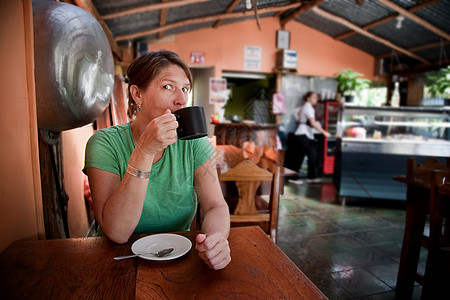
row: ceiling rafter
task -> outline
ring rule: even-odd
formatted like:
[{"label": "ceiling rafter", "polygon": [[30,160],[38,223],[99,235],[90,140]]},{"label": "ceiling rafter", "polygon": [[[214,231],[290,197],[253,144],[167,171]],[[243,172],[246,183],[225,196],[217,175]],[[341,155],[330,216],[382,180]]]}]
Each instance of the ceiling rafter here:
[{"label": "ceiling rafter", "polygon": [[118,18],[123,16],[127,16],[133,14],[157,10],[162,9],[188,5],[190,4],[194,4],[202,2],[207,2],[212,0],[174,0],[174,1],[158,3],[134,8],[126,10],[108,14],[102,15],[102,18],[105,20],[114,18]]},{"label": "ceiling rafter", "polygon": [[280,20],[281,27],[283,28],[285,25],[285,24],[299,16],[301,14],[315,7],[324,1],[325,0],[315,0],[305,3],[300,3],[300,8],[292,13],[286,17]]},{"label": "ceiling rafter", "polygon": [[439,69],[443,67],[444,66],[450,65],[450,59],[439,62],[435,62],[431,64],[421,64],[414,66],[414,68],[409,67],[400,70],[396,70],[396,73],[401,76],[403,75],[407,75],[427,72]]},{"label": "ceiling rafter", "polygon": [[339,16],[330,13],[317,7],[313,7],[312,11],[321,16],[328,19],[343,25],[365,36],[370,38],[404,54],[413,58],[426,64],[431,64],[430,62],[406,49],[400,47],[387,40],[375,35],[343,18]]},{"label": "ceiling rafter", "polygon": [[[401,14],[397,13],[396,13],[391,15],[373,22],[362,26],[363,29],[367,30],[374,27],[381,25],[395,19],[396,18]],[[412,13],[420,10],[443,1],[444,0],[433,0],[417,5],[416,5],[408,9],[409,12]],[[341,40],[357,33],[353,30],[342,34],[335,37],[335,39],[340,40]]]},{"label": "ceiling rafter", "polygon": [[[181,21],[169,24],[153,29],[135,33],[116,36],[115,38],[116,42],[138,38],[157,33],[162,31],[166,31],[171,29],[190,25],[195,24],[204,23],[219,20],[240,18],[254,15],[254,11],[244,11],[242,12],[226,13],[197,18],[186,20]],[[294,8],[299,6],[300,4],[296,3],[282,6],[273,7],[269,7],[258,9],[258,12],[261,14]]]},{"label": "ceiling rafter", "polygon": [[[450,41],[445,41],[441,42],[438,42],[426,44],[414,47],[408,48],[407,50],[411,52],[415,52],[432,48],[435,48],[450,44]],[[387,58],[392,56],[394,54],[390,53],[384,53],[386,54],[381,54],[374,57],[376,58]]]},{"label": "ceiling rafter", "polygon": [[[234,9],[241,1],[242,0],[234,0],[227,8],[225,12],[226,13],[231,13]],[[221,24],[223,20],[221,18],[214,23],[213,28],[218,28]]]},{"label": "ceiling rafter", "polygon": [[408,18],[422,26],[433,32],[438,35],[439,35],[447,40],[450,40],[450,34],[447,33],[426,21],[417,16],[405,9],[390,1],[386,0],[377,0],[381,3],[386,6],[387,6],[402,15]]},{"label": "ceiling rafter", "polygon": [[120,61],[122,56],[117,43],[111,31],[102,18],[94,5],[91,0],[73,0],[73,3],[77,6],[85,10],[91,14],[98,21],[106,35],[107,38],[110,45],[111,50],[116,57],[117,57]]},{"label": "ceiling rafter", "polygon": [[[167,20],[168,8],[162,8],[160,12],[160,20],[159,25],[162,26],[166,24]],[[162,31],[158,33],[158,39],[162,39],[164,36],[164,32]],[[162,0],[162,2],[167,2],[170,0]]]},{"label": "ceiling rafter", "polygon": [[259,30],[261,31],[261,26],[259,20],[257,5],[257,0],[254,0],[253,7],[254,7],[255,19]]}]

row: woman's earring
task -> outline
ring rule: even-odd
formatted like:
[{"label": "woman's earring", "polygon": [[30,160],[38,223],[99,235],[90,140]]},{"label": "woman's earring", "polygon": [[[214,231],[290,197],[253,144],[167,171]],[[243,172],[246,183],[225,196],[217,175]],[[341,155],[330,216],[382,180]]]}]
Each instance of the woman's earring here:
[{"label": "woman's earring", "polygon": [[142,111],[141,105],[139,103],[138,106],[137,110],[138,112]]}]

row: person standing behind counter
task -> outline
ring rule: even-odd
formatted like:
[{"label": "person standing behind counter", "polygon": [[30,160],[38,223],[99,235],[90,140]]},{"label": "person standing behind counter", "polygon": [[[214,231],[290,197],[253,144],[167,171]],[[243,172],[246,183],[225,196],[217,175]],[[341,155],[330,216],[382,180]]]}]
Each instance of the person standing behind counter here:
[{"label": "person standing behind counter", "polygon": [[193,82],[191,72],[183,60],[175,53],[165,50],[146,53],[135,60],[128,68],[129,86],[129,105],[128,114],[132,122],[100,130],[91,137],[86,145],[85,169],[89,179],[95,217],[100,227],[99,231],[104,233],[111,240],[118,243],[126,243],[133,233],[153,233],[183,231],[188,230],[197,210],[197,200],[203,212],[202,233],[196,236],[196,247],[200,258],[213,269],[222,269],[231,261],[230,250],[227,239],[230,226],[229,209],[223,197],[217,176],[214,150],[206,137],[198,139],[183,141],[178,140],[176,130],[178,124],[172,112],[186,106]]},{"label": "person standing behind counter", "polygon": [[[332,135],[324,130],[315,119],[315,111],[314,107],[317,103],[318,99],[318,95],[310,90],[303,96],[304,104],[295,114],[295,116],[298,126],[294,134],[291,138],[286,154],[287,158],[287,167],[298,172],[302,165],[305,155],[308,157],[308,165],[307,182],[318,182],[320,181],[318,169],[319,165],[318,153],[317,152],[314,145],[314,129],[328,137]],[[301,184],[304,182],[298,178],[294,179],[290,179],[289,182],[296,184]]]}]

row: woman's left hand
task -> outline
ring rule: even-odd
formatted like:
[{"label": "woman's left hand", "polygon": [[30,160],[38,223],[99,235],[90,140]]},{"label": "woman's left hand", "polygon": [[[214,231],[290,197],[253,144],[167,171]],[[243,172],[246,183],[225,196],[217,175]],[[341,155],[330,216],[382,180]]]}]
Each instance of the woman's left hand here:
[{"label": "woman's left hand", "polygon": [[196,245],[195,247],[198,252],[199,257],[211,268],[215,270],[219,270],[224,268],[230,263],[231,259],[229,244],[227,239],[219,231],[214,233],[202,234],[198,234],[196,238]]}]

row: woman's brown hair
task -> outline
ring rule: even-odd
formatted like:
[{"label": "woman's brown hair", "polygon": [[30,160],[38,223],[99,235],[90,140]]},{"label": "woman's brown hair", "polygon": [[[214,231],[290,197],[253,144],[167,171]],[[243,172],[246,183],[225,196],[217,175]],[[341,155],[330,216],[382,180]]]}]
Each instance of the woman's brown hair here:
[{"label": "woman's brown hair", "polygon": [[315,94],[316,93],[312,91],[308,91],[307,93],[303,95],[303,99],[305,103],[306,102],[308,98]]},{"label": "woman's brown hair", "polygon": [[130,93],[130,86],[135,85],[141,89],[145,89],[159,73],[170,65],[177,65],[183,69],[192,87],[193,83],[192,75],[189,68],[186,63],[182,60],[180,56],[173,52],[166,50],[162,50],[158,51],[150,51],[136,59],[130,65],[127,70],[127,75],[129,80],[128,87],[129,98],[127,115],[131,119],[135,118],[137,111],[137,105]]}]

